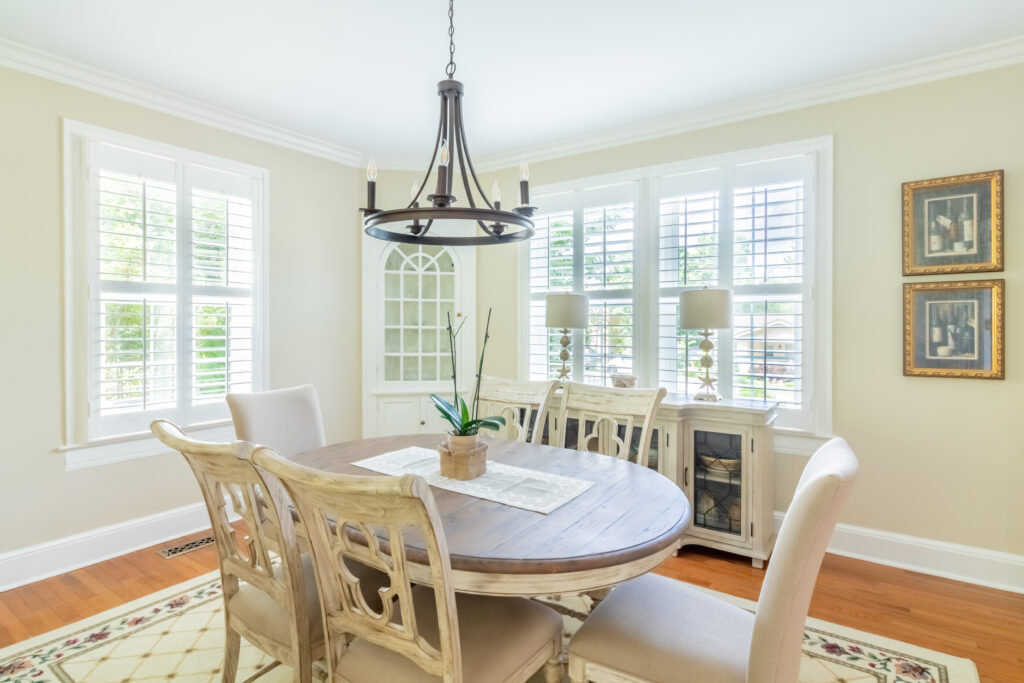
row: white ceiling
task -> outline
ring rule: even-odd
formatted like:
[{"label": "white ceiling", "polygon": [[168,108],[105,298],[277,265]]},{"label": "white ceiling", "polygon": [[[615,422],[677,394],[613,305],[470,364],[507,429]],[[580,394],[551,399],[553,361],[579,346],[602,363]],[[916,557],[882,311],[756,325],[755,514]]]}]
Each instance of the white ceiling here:
[{"label": "white ceiling", "polygon": [[[457,0],[455,9],[457,78],[465,83],[467,137],[474,157],[507,153],[764,95],[778,91],[1024,35],[1024,2],[1018,0],[639,0],[613,3],[603,0]],[[363,153],[389,158],[415,158],[430,153],[437,124],[436,84],[447,61],[447,5],[441,0],[92,0],[4,0],[0,5],[0,37]]]}]

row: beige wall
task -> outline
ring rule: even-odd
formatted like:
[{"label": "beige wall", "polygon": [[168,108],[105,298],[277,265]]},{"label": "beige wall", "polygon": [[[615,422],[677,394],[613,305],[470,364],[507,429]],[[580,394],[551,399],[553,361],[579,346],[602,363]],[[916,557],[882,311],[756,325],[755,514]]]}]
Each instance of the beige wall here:
[{"label": "beige wall", "polygon": [[[818,136],[835,136],[833,345],[834,433],[847,439],[862,461],[862,476],[842,523],[1019,554],[1024,553],[1024,439],[1024,380],[1021,363],[1024,333],[1024,240],[1019,229],[1024,207],[1024,65],[966,76],[531,165],[531,182],[538,185]],[[1005,273],[978,275],[1007,279],[1006,381],[911,378],[902,376],[902,282],[959,277],[907,278],[901,277],[901,183],[905,181],[1005,168],[1006,238]],[[505,247],[479,248],[478,321],[492,304],[496,313],[495,335],[488,349],[488,372],[513,376],[517,370],[517,249]],[[786,508],[805,459],[797,456],[776,457],[776,509]],[[516,178],[510,169],[496,174],[510,191]]]},{"label": "beige wall", "polygon": [[63,426],[61,117],[67,118],[267,168],[269,172],[270,384],[274,387],[310,382],[318,386],[329,440],[359,437],[360,336],[352,324],[360,318],[360,245],[355,210],[362,171],[0,67],[0,271],[0,290],[5,328],[0,338],[0,425],[4,443],[0,453],[0,553],[199,501],[198,488],[180,456],[168,455],[65,473],[63,456],[54,450],[61,445]]}]

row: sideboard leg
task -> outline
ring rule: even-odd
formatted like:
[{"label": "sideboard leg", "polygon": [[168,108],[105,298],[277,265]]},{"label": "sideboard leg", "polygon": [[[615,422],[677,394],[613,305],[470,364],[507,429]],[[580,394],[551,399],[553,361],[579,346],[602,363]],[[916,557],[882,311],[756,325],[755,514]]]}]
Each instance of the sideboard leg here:
[{"label": "sideboard leg", "polygon": [[752,567],[760,569],[764,567],[764,560],[756,558],[752,558],[751,563],[752,563]]}]

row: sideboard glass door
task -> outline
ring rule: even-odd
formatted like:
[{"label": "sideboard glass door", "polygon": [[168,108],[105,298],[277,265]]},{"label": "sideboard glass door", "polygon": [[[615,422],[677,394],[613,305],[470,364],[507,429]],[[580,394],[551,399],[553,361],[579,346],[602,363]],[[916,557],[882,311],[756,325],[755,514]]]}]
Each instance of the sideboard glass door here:
[{"label": "sideboard glass door", "polygon": [[692,431],[692,443],[694,459],[693,520],[694,527],[711,531],[738,536],[744,536],[744,473],[746,469],[744,463],[743,434],[712,431],[694,427]]}]

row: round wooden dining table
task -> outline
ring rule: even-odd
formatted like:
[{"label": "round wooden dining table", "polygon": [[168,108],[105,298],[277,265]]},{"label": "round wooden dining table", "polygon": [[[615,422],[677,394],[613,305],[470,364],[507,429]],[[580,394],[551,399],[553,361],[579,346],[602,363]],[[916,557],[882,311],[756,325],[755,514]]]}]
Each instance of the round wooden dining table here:
[{"label": "round wooden dining table", "polygon": [[[691,508],[682,491],[670,480],[648,468],[600,454],[494,438],[488,440],[487,460],[592,481],[595,485],[548,515],[434,487],[433,491],[450,554],[454,585],[456,591],[489,595],[530,596],[586,592],[606,588],[648,572],[672,554],[690,519]],[[352,464],[359,460],[412,446],[436,448],[442,439],[442,434],[385,437],[337,443],[290,456],[295,463],[327,472],[366,476],[384,476]],[[418,583],[430,584],[430,569],[414,560],[424,557],[422,541],[410,536],[405,540],[411,578]]]}]

